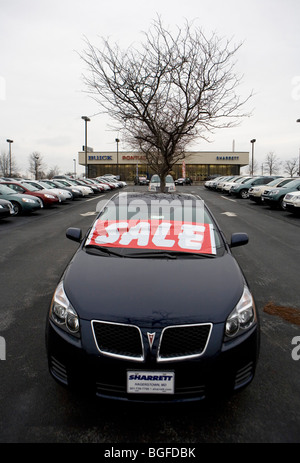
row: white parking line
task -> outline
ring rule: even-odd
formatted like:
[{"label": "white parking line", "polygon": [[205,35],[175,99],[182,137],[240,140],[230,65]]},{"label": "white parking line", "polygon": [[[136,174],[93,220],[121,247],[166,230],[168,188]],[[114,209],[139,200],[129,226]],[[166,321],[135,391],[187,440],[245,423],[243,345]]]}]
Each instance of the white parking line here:
[{"label": "white parking line", "polygon": [[236,217],[237,215],[237,214],[230,212],[224,212],[220,214],[225,215],[227,215],[229,217]]},{"label": "white parking line", "polygon": [[81,214],[79,215],[84,216],[92,216],[97,214],[97,211],[93,212],[89,212]]},{"label": "white parking line", "polygon": [[[97,199],[99,199],[99,196],[97,196],[86,200],[87,202],[90,201]],[[106,194],[102,194],[101,197],[101,198],[105,196],[106,196]]]},{"label": "white parking line", "polygon": [[228,200],[229,201],[236,202],[236,200],[228,198],[228,197],[221,196],[222,198]]}]

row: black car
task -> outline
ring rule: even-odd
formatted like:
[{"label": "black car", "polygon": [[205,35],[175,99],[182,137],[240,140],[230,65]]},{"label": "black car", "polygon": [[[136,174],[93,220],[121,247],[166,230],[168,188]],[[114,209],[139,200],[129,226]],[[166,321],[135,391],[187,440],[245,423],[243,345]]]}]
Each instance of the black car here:
[{"label": "black car", "polygon": [[0,219],[9,217],[10,216],[14,214],[14,211],[13,206],[10,201],[6,200],[0,199]]},{"label": "black car", "polygon": [[83,238],[80,228],[67,229],[66,236],[81,244],[63,274],[53,295],[46,326],[46,342],[50,374],[61,384],[92,393],[99,397],[144,402],[169,402],[199,400],[214,394],[233,392],[249,384],[254,377],[259,349],[259,322],[254,300],[244,276],[231,252],[231,248],[248,243],[248,236],[244,233],[233,233],[229,245],[211,213],[198,196],[183,194],[144,193],[121,193],[112,197],[101,210],[88,233]]},{"label": "black car", "polygon": [[191,178],[187,177],[185,178],[179,178],[176,180],[175,181],[175,185],[192,185],[192,183],[193,183]]}]

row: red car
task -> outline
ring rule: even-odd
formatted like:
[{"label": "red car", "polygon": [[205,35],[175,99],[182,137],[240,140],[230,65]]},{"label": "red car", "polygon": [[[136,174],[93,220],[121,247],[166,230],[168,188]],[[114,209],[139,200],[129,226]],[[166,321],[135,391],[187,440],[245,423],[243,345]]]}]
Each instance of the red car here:
[{"label": "red car", "polygon": [[40,190],[28,183],[24,184],[19,182],[10,181],[0,182],[6,185],[14,190],[15,192],[34,196],[39,198],[42,202],[44,207],[46,207],[60,203],[60,200],[57,195],[53,194],[50,190]]}]

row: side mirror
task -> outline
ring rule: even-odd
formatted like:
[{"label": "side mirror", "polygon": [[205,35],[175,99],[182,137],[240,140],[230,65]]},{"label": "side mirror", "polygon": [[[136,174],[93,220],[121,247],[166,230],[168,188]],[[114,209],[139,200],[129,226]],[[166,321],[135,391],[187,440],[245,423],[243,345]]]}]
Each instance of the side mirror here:
[{"label": "side mirror", "polygon": [[82,238],[82,230],[78,228],[68,228],[66,232],[66,237],[71,240],[78,242],[81,242]]},{"label": "side mirror", "polygon": [[245,233],[233,233],[231,237],[231,239],[230,248],[231,248],[247,244],[249,240],[248,235]]}]

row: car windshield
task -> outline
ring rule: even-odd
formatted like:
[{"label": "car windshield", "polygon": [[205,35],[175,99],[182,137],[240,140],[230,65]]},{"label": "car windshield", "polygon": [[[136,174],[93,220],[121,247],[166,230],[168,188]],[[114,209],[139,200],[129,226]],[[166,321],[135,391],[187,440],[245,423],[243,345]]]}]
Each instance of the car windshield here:
[{"label": "car windshield", "polygon": [[[273,180],[268,183],[267,182],[267,186],[275,186],[279,183],[278,182],[280,179],[277,178]],[[265,187],[265,185],[262,186]]]},{"label": "car windshield", "polygon": [[3,194],[7,195],[8,194],[15,194],[16,192],[11,188],[5,185],[0,185],[0,193]]},{"label": "car windshield", "polygon": [[174,183],[174,181],[172,177],[172,176],[169,175],[165,177],[167,178],[165,179],[166,183]]},{"label": "car windshield", "polygon": [[26,182],[26,186],[24,183],[24,187],[25,187],[30,191],[35,192],[40,190],[35,186],[31,185],[33,184],[27,183]]},{"label": "car windshield", "polygon": [[298,188],[296,187],[300,186],[300,179],[296,179],[292,181],[287,183],[288,184],[283,185],[282,188]]},{"label": "car windshield", "polygon": [[118,199],[109,201],[95,221],[85,243],[85,248],[88,252],[96,250],[102,253],[108,250],[108,254],[126,257],[154,256],[161,257],[193,257],[198,256],[215,257],[225,252],[224,242],[214,220],[201,199],[193,196],[164,195],[132,196],[125,194],[118,197]]},{"label": "car windshield", "polygon": [[158,175],[153,175],[151,179],[151,183],[159,183],[160,181],[160,179]]}]

